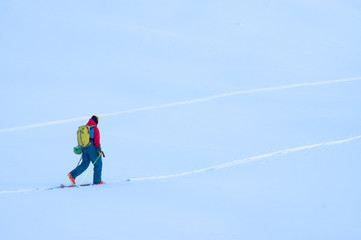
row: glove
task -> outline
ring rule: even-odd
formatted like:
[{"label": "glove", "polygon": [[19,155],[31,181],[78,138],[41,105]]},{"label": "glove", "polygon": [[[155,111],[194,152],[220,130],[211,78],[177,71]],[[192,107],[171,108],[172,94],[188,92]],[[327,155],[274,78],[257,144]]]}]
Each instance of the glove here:
[{"label": "glove", "polygon": [[97,147],[97,151],[99,152],[99,155],[103,155],[104,158],[105,156],[105,155],[101,148],[102,147]]}]

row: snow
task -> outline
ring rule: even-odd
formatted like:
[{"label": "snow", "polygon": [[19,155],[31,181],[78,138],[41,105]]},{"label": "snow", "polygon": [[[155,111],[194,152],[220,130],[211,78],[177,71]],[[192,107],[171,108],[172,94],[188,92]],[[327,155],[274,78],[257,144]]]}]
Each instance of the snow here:
[{"label": "snow", "polygon": [[[361,100],[360,41],[361,3],[352,0],[236,1],[92,1],[2,0],[0,4],[0,94],[1,110],[0,145],[2,150],[0,174],[0,239],[241,239],[361,239],[361,174],[360,147],[361,141],[359,104]],[[103,161],[103,179],[107,184],[99,186],[45,190],[66,182],[66,174],[74,168],[80,158],[71,151],[76,144],[76,130],[94,114],[100,115],[99,125],[102,147],[106,155]],[[84,181],[92,182],[91,172]]]}]

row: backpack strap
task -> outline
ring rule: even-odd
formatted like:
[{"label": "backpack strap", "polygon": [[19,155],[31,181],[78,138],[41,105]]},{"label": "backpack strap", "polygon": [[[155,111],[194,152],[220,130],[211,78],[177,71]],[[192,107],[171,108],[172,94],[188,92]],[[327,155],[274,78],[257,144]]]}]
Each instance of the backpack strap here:
[{"label": "backpack strap", "polygon": [[94,128],[96,127],[92,126],[90,128],[90,139],[94,140]]}]

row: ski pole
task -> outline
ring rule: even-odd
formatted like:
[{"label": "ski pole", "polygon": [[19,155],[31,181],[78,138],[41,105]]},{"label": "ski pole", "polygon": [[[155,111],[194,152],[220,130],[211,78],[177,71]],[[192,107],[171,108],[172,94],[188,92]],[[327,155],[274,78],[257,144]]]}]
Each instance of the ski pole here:
[{"label": "ski pole", "polygon": [[85,179],[92,168],[93,168],[97,161],[102,155],[102,153],[99,154],[99,155],[92,165],[91,168],[90,167],[86,174],[82,180],[77,186],[81,185]]},{"label": "ski pole", "polygon": [[82,155],[77,165],[78,166],[79,166],[81,161],[82,161]]}]

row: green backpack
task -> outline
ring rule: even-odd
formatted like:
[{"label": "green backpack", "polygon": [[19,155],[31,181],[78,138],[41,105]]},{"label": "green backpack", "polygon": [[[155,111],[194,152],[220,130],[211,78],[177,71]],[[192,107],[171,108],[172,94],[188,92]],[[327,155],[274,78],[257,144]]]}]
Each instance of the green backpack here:
[{"label": "green backpack", "polygon": [[78,128],[77,134],[78,146],[82,148],[86,148],[90,146],[91,144],[90,139],[93,138],[94,138],[94,126],[83,125]]}]

